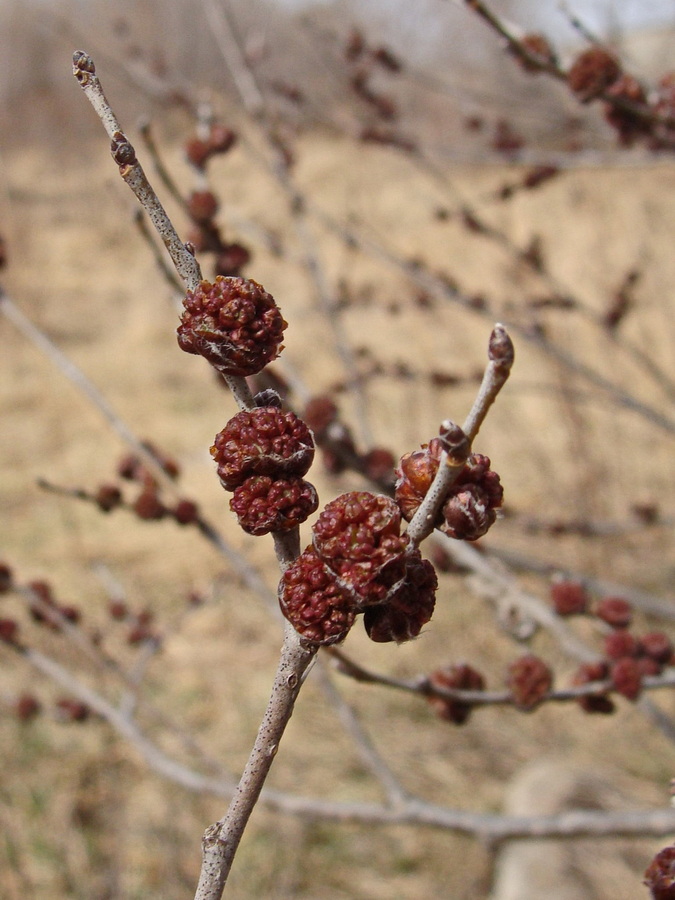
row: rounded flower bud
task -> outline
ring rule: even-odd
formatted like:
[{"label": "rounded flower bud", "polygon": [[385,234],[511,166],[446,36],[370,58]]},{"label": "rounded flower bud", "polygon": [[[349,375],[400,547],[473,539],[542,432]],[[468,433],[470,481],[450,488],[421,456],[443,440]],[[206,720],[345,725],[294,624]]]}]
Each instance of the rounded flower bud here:
[{"label": "rounded flower bud", "polygon": [[629,627],[632,621],[632,607],[630,603],[622,598],[618,597],[605,597],[598,605],[595,611],[596,616],[604,621],[613,628],[625,628]]},{"label": "rounded flower bud", "polygon": [[400,586],[388,597],[387,601],[378,605],[368,606],[364,612],[364,626],[370,639],[376,642],[391,642],[402,643],[418,636],[422,628],[432,617],[435,605],[435,594],[438,584],[436,573],[431,562],[422,559],[417,549],[407,557],[404,577]]},{"label": "rounded flower bud", "polygon": [[639,644],[642,650],[647,657],[662,665],[668,664],[672,658],[673,652],[673,645],[670,639],[663,632],[655,631],[643,635],[639,640]]},{"label": "rounded flower bud", "polygon": [[318,497],[314,486],[301,478],[295,477],[276,479],[265,476],[252,476],[244,481],[235,491],[230,503],[230,508],[237,515],[240,526],[248,533],[257,536],[276,531],[281,532],[289,531],[306,520],[318,508]]},{"label": "rounded flower bud", "polygon": [[[598,681],[605,681],[608,676],[608,666],[604,661],[595,663],[582,664],[572,678],[572,685],[579,686]],[[616,709],[612,700],[605,692],[599,692],[578,697],[577,701],[583,710],[589,713],[611,714]]]},{"label": "rounded flower bud", "polygon": [[395,492],[395,498],[405,519],[410,522],[436,476],[443,447],[440,438],[434,438],[428,444],[422,445],[421,449],[407,454],[402,457],[397,472],[398,479]]},{"label": "rounded flower bud", "polygon": [[675,900],[675,846],[669,846],[658,852],[644,874],[644,884],[650,889],[653,900]]},{"label": "rounded flower bud", "polygon": [[238,276],[245,265],[249,264],[251,257],[250,251],[244,246],[236,241],[231,243],[223,244],[218,251],[214,264],[214,268],[217,275],[228,276]]},{"label": "rounded flower bud", "polygon": [[[614,103],[608,103],[605,112],[605,117],[609,124],[617,131],[620,143],[624,146],[630,146],[639,138],[649,133],[651,124],[647,117],[639,115]],[[645,106],[647,102],[647,97],[644,87],[631,75],[622,75],[613,83],[607,91],[609,97],[626,101],[637,106]]]},{"label": "rounded flower bud", "polygon": [[638,661],[632,657],[623,657],[614,662],[610,670],[610,676],[615,690],[633,702],[639,697],[642,687],[642,674]]},{"label": "rounded flower bud", "polygon": [[177,332],[179,346],[186,352],[204,356],[220,373],[237,376],[249,376],[257,373],[281,353],[283,332],[287,325],[271,295],[257,282],[236,277],[217,276],[213,284],[204,279],[195,291],[189,291],[183,302],[184,310]]},{"label": "rounded flower bud", "polygon": [[313,643],[331,644],[343,641],[356,619],[356,609],[349,595],[340,588],[333,576],[310,545],[284,573],[279,584],[279,601],[282,613],[304,639]]},{"label": "rounded flower bud", "polygon": [[266,475],[278,477],[303,476],[311,465],[314,455],[314,445],[311,433],[303,421],[291,412],[284,412],[274,407],[268,406],[240,412],[231,419],[226,426],[215,438],[211,453],[218,466],[217,472],[223,487],[232,491],[251,475]]},{"label": "rounded flower bud", "polygon": [[539,33],[528,33],[521,40],[522,47],[531,54],[540,59],[536,62],[532,61],[524,57],[518,57],[519,61],[523,69],[529,73],[535,73],[541,71],[542,67],[549,65],[555,65],[557,61],[555,53],[550,43],[545,36]]},{"label": "rounded flower bud", "polygon": [[568,616],[576,614],[581,614],[585,612],[588,604],[588,597],[585,587],[579,582],[564,580],[552,583],[551,588],[551,600],[556,613],[561,616]]},{"label": "rounded flower bud", "polygon": [[[481,691],[485,689],[485,680],[479,672],[466,664],[456,664],[439,669],[429,675],[429,682],[432,687],[444,689],[470,691]],[[464,724],[470,717],[473,707],[468,703],[443,697],[436,694],[430,694],[427,698],[432,707],[441,718],[458,725]]]},{"label": "rounded flower bud", "polygon": [[640,650],[640,643],[631,633],[624,629],[618,629],[612,631],[605,637],[604,644],[605,655],[610,659],[617,660],[623,657],[634,657],[638,655]]},{"label": "rounded flower bud", "polygon": [[528,654],[512,662],[508,669],[507,685],[511,692],[517,707],[524,711],[530,711],[540,704],[549,692],[553,682],[553,678],[550,668],[538,657]]},{"label": "rounded flower bud", "polygon": [[401,517],[399,507],[388,497],[363,491],[354,491],[341,495],[325,507],[313,528],[313,542],[316,552],[339,580],[342,587],[351,592],[360,606],[384,602],[397,587],[405,575],[404,555],[408,539],[400,534]]},{"label": "rounded flower bud", "polygon": [[188,213],[195,222],[200,224],[211,221],[218,211],[219,205],[216,196],[210,191],[193,191],[188,198],[187,203]]},{"label": "rounded flower bud", "polygon": [[342,494],[323,509],[313,529],[314,537],[314,546],[320,556],[329,563],[335,560],[370,561],[387,561],[405,546],[405,541],[400,536],[401,517],[399,508],[394,501],[383,495],[378,495],[365,491],[354,491]]},{"label": "rounded flower bud", "polygon": [[[456,480],[449,490],[446,501],[435,524],[451,537],[463,540],[476,540],[487,532],[496,519],[496,509],[501,506],[503,499],[503,490],[498,474],[491,470],[489,457],[472,452]],[[420,450],[406,455],[401,460],[395,494],[395,498],[406,520],[411,520],[435,477],[443,448],[442,440],[436,437]]]},{"label": "rounded flower bud", "polygon": [[598,96],[620,77],[621,71],[619,64],[615,58],[605,50],[599,47],[593,47],[581,53],[573,63],[567,74],[567,81],[570,88],[579,98],[583,102],[588,102]]}]

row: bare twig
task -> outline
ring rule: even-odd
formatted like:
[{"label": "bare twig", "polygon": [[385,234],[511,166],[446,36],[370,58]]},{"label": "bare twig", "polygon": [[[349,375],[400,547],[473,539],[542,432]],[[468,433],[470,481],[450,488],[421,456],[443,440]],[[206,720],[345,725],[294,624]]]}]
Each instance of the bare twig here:
[{"label": "bare twig", "polygon": [[269,702],[251,753],[226,815],[205,831],[202,844],[203,857],[201,873],[194,900],[220,900],[233,860],[247,822],[258,800],[264,783],[270,769],[302,684],[303,677],[315,656],[319,646],[304,647],[297,632],[287,623],[285,629],[282,651]]}]

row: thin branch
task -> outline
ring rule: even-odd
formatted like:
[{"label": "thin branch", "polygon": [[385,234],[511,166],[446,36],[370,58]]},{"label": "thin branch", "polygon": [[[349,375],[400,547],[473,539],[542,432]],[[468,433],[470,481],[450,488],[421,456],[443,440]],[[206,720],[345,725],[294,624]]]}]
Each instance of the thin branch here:
[{"label": "thin branch", "polygon": [[[338,802],[304,797],[267,789],[260,794],[260,800],[270,809],[287,814],[327,821],[368,825],[417,825],[461,833],[492,843],[510,839],[639,836],[668,834],[675,830],[675,810],[669,807],[646,810],[612,812],[578,809],[552,815],[522,817],[451,809],[416,798],[405,799],[400,807],[388,807],[376,804]],[[170,758],[142,733],[135,722],[122,715],[119,710],[57,663],[34,649],[13,646],[15,650],[38,671],[75,696],[103,718],[139,752],[149,768],[168,780],[193,792],[220,797],[232,797],[233,785],[227,779],[204,776]]]},{"label": "thin branch", "polygon": [[194,900],[220,900],[237,849],[246,825],[255,806],[278,749],[279,744],[291,715],[306,672],[315,657],[319,645],[308,647],[302,644],[299,636],[290,624],[286,623],[283,646],[269,702],[249,758],[226,815],[206,830],[202,843],[203,860],[199,882]]},{"label": "thin branch", "polygon": [[189,290],[196,290],[202,277],[200,268],[195,257],[186,248],[180,239],[171,221],[150,184],[130,142],[124,133],[104,93],[96,72],[93,59],[82,51],[76,51],[73,56],[73,73],[100,119],[110,139],[113,158],[120,168],[120,175],[132,190],[147,213],[169,253],[179,275]]},{"label": "thin branch", "polygon": [[[519,707],[517,702],[510,690],[464,690],[438,686],[429,680],[428,675],[420,675],[414,678],[406,679],[397,678],[371,670],[346,655],[341,648],[327,648],[328,655],[334,658],[337,671],[361,683],[373,684],[425,697],[434,696],[475,707],[483,706],[508,705]],[[576,701],[583,697],[617,692],[610,678],[567,688],[553,689],[542,696],[541,703],[554,702],[562,703]],[[671,669],[659,675],[645,677],[642,681],[642,689],[651,691],[675,686],[675,669]]]},{"label": "thin branch", "polygon": [[[373,776],[379,781],[385,792],[389,805],[395,808],[401,806],[408,796],[395,775],[375,747],[351,706],[345,701],[333,681],[328,675],[324,654],[320,654],[315,673],[319,678],[321,687],[336,711],[345,730],[351,737],[362,761]],[[325,648],[331,656],[340,657],[342,651],[330,652],[336,648]]]},{"label": "thin branch", "polygon": [[[459,305],[473,313],[489,319],[493,318],[490,310],[477,308],[471,297],[450,285],[418,261],[413,264],[387,249],[371,238],[367,238],[353,227],[348,227],[338,222],[318,206],[307,203],[307,208],[334,233],[340,235],[342,239],[403,272],[412,282],[427,291]],[[604,391],[613,402],[636,413],[654,425],[670,434],[675,434],[675,421],[656,408],[635,398],[609,379],[551,341],[539,331],[510,321],[507,325],[510,331],[538,348],[548,357],[554,359],[571,372]]]}]

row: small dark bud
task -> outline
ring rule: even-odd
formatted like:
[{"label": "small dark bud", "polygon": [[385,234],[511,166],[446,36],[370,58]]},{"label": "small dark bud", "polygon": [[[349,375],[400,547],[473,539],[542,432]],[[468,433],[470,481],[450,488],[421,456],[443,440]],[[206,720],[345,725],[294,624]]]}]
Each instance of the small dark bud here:
[{"label": "small dark bud", "polygon": [[103,484],[97,489],[96,496],[96,502],[100,510],[107,513],[120,506],[122,502],[122,491],[115,485]]},{"label": "small dark bud", "polygon": [[567,580],[563,580],[551,584],[551,599],[556,613],[561,616],[566,616],[583,613],[587,610],[588,598],[585,588],[581,583]]},{"label": "small dark bud", "polygon": [[115,620],[124,620],[127,616],[129,611],[126,603],[122,600],[113,600],[109,602],[108,611],[111,617]]},{"label": "small dark bud", "polygon": [[539,658],[530,654],[517,659],[509,666],[507,684],[511,692],[517,707],[524,711],[530,711],[540,704],[550,691],[553,682],[553,678],[550,668]]},{"label": "small dark bud", "polygon": [[122,168],[134,165],[136,161],[135,151],[132,145],[122,132],[116,132],[111,143],[111,153],[116,164]]},{"label": "small dark bud", "polygon": [[521,39],[520,43],[522,47],[533,59],[528,58],[526,55],[518,56],[518,60],[523,69],[529,73],[536,73],[549,66],[555,65],[557,61],[555,53],[546,37],[538,33],[531,33],[526,35]]},{"label": "small dark bud", "polygon": [[[435,671],[429,677],[429,683],[433,688],[469,691],[483,691],[485,687],[485,681],[482,675],[470,666],[465,664],[458,664],[449,666]],[[441,718],[458,725],[464,724],[470,717],[473,707],[468,703],[443,697],[436,694],[429,694],[427,698],[431,706]]]},{"label": "small dark bud", "polygon": [[644,884],[650,889],[653,900],[675,900],[675,846],[669,846],[658,852],[645,872],[644,877]]},{"label": "small dark bud", "polygon": [[324,395],[320,395],[312,398],[308,401],[305,408],[303,417],[307,424],[317,435],[322,433],[331,423],[335,421],[338,415],[338,409],[336,403],[329,397]]},{"label": "small dark bud", "polygon": [[11,644],[15,644],[18,634],[18,625],[13,619],[2,618],[0,621],[0,641]]},{"label": "small dark bud", "polygon": [[670,639],[663,632],[655,631],[643,635],[639,640],[639,645],[646,656],[661,664],[668,664],[673,654],[673,645]]},{"label": "small dark bud", "polygon": [[632,605],[622,598],[616,597],[605,597],[598,605],[595,611],[595,615],[614,628],[628,628],[632,621]]},{"label": "small dark bud", "polygon": [[579,98],[585,104],[599,95],[621,76],[620,66],[616,59],[605,50],[599,47],[593,47],[581,53],[570,68],[567,75],[567,81],[570,88]]},{"label": "small dark bud", "polygon": [[171,514],[178,524],[185,525],[193,524],[199,520],[199,509],[197,503],[185,498],[178,501],[175,507],[171,510]]},{"label": "small dark bud", "polygon": [[604,645],[605,655],[612,660],[618,660],[625,657],[633,657],[637,656],[640,650],[640,642],[629,632],[624,629],[618,629],[613,631],[605,637]]},{"label": "small dark bud", "polygon": [[91,713],[90,708],[85,704],[79,701],[68,698],[63,698],[56,701],[56,707],[58,716],[61,721],[68,722],[82,722],[88,719]]},{"label": "small dark bud", "polygon": [[13,576],[12,569],[6,564],[0,562],[0,594],[6,593],[12,589],[13,585]]},{"label": "small dark bud", "polygon": [[637,660],[631,657],[624,657],[615,661],[610,670],[610,676],[615,690],[633,702],[639,697],[642,687],[642,676],[639,665]]},{"label": "small dark bud", "polygon": [[143,520],[158,520],[163,518],[166,513],[166,509],[153,486],[143,490],[134,503],[132,507],[137,516]]},{"label": "small dark bud", "polygon": [[439,431],[439,437],[441,445],[448,455],[447,464],[453,467],[458,466],[465,463],[470,453],[471,447],[469,440],[461,427],[455,423],[449,420],[444,420],[441,424]]},{"label": "small dark bud", "polygon": [[[582,664],[572,678],[573,686],[579,686],[598,681],[605,681],[608,676],[608,666],[605,661],[594,663]],[[586,713],[610,714],[614,712],[615,708],[613,701],[605,692],[582,695],[576,701]]]},{"label": "small dark bud", "polygon": [[219,208],[219,204],[217,199],[213,192],[207,190],[205,191],[195,191],[190,194],[187,201],[187,207],[189,215],[196,223],[200,224],[208,222],[215,216]]},{"label": "small dark bud", "polygon": [[504,326],[498,323],[494,328],[489,339],[488,354],[490,361],[508,370],[512,367],[514,360],[515,353],[513,344],[509,335]]},{"label": "small dark bud", "polygon": [[16,701],[14,705],[14,710],[18,719],[25,722],[33,719],[41,710],[41,706],[39,702],[33,695],[27,694],[22,694]]}]

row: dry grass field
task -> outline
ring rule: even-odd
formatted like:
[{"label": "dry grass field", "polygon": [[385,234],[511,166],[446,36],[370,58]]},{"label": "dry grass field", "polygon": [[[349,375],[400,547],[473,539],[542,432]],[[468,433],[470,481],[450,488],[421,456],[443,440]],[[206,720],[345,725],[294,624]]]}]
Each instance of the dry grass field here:
[{"label": "dry grass field", "polygon": [[[617,158],[615,165],[570,169],[548,184],[500,204],[491,199],[500,186],[523,175],[519,166],[449,166],[434,176],[392,149],[367,147],[317,127],[298,138],[293,181],[312,203],[401,259],[417,259],[456,280],[464,292],[489,297],[490,317],[440,300],[420,306],[417,287],[396,266],[347,246],[315,218],[309,221],[330,290],[344,282],[355,299],[339,315],[339,324],[364,367],[375,358],[386,372],[363,382],[371,441],[400,455],[434,436],[441,418],[463,419],[471,403],[492,320],[541,326],[559,347],[636,399],[672,418],[672,397],[586,316],[544,307],[534,313],[526,302],[551,290],[505,248],[437,213],[469,203],[522,248],[537,235],[551,273],[593,313],[602,316],[630,269],[640,271],[633,309],[619,332],[671,376],[675,343],[675,166],[670,162]],[[6,319],[0,317],[0,555],[22,580],[49,579],[59,598],[80,608],[83,628],[139,682],[139,722],[166,752],[190,762],[182,736],[192,737],[229,772],[240,772],[267,699],[280,643],[280,622],[197,532],[168,521],[147,524],[122,511],[106,516],[86,504],[41,491],[36,479],[92,489],[111,478],[125,446],[83,394]],[[175,299],[133,224],[133,199],[119,179],[90,109],[73,114],[74,126],[57,133],[51,94],[30,93],[30,123],[20,105],[12,108],[20,129],[5,142],[0,221],[10,256],[3,287],[25,314],[89,377],[131,429],[176,457],[183,469],[179,493],[195,498],[237,552],[259,570],[273,600],[278,574],[270,540],[249,538],[235,526],[207,450],[235,408],[201,359],[177,351]],[[147,767],[136,749],[95,716],[85,723],[60,722],[54,704],[65,692],[41,677],[7,648],[0,647],[2,781],[0,785],[0,896],[4,899],[190,897],[199,871],[201,833],[224,811],[224,801],[175,786]],[[514,333],[516,362],[512,378],[477,441],[503,479],[508,513],[484,541],[485,546],[673,600],[672,516],[675,499],[673,436]],[[528,716],[500,706],[481,710],[461,729],[438,721],[421,700],[336,676],[340,690],[405,788],[425,799],[458,808],[499,812],[515,775],[533,762],[560,760],[611,784],[613,801],[628,809],[664,805],[673,771],[673,745],[635,704],[620,700],[614,716],[587,717],[573,704],[549,705]],[[333,824],[283,816],[258,807],[230,878],[229,897],[322,900],[480,899],[489,897],[496,856],[477,842],[438,830]],[[314,395],[347,378],[335,346],[333,328],[319,306],[286,198],[242,142],[209,170],[227,233],[252,247],[253,259],[245,272],[274,294],[289,324],[284,354],[274,369]],[[356,628],[344,648],[370,668],[403,677],[465,659],[485,673],[490,686],[501,687],[506,664],[522,652],[461,575],[442,575],[435,617],[419,639],[401,647],[373,644]],[[273,788],[321,798],[375,802],[381,795],[323,692],[318,669],[304,689],[270,778]],[[641,874],[662,839],[572,841],[564,862],[589,900],[629,900],[642,896]],[[118,681],[63,637],[32,624],[16,597],[5,598],[1,615],[19,618],[27,642],[53,656],[117,703],[125,696]],[[133,609],[153,611],[162,646],[154,654],[127,643],[125,628],[108,615],[111,581]],[[155,118],[155,133],[176,180],[187,192],[193,184],[180,147],[192,124],[182,112],[166,110]],[[609,522],[605,535],[554,537],[527,532],[524,519]],[[366,484],[357,474],[329,476],[317,461],[311,474],[323,501]],[[529,645],[553,664],[559,685],[566,684],[576,665],[542,632]],[[18,721],[12,706],[22,691],[38,697],[44,711],[31,722]],[[665,523],[642,528],[630,511],[637,503],[658,503]],[[549,578],[523,574],[522,584],[546,599]],[[653,700],[667,717],[675,715],[675,697],[663,690]],[[432,373],[460,375],[457,386],[434,386]],[[341,400],[345,420],[357,423],[354,401],[345,393]],[[580,629],[592,647],[602,639],[590,621]],[[260,235],[275,234],[284,254],[272,254]],[[659,627],[661,622],[638,613],[638,631]],[[179,209],[166,200],[181,234],[187,225]],[[147,158],[131,121],[128,131],[144,163]],[[178,726],[174,732],[151,714],[152,706]],[[187,603],[193,590],[206,598],[200,607]],[[223,114],[239,120],[222,100]]]}]

